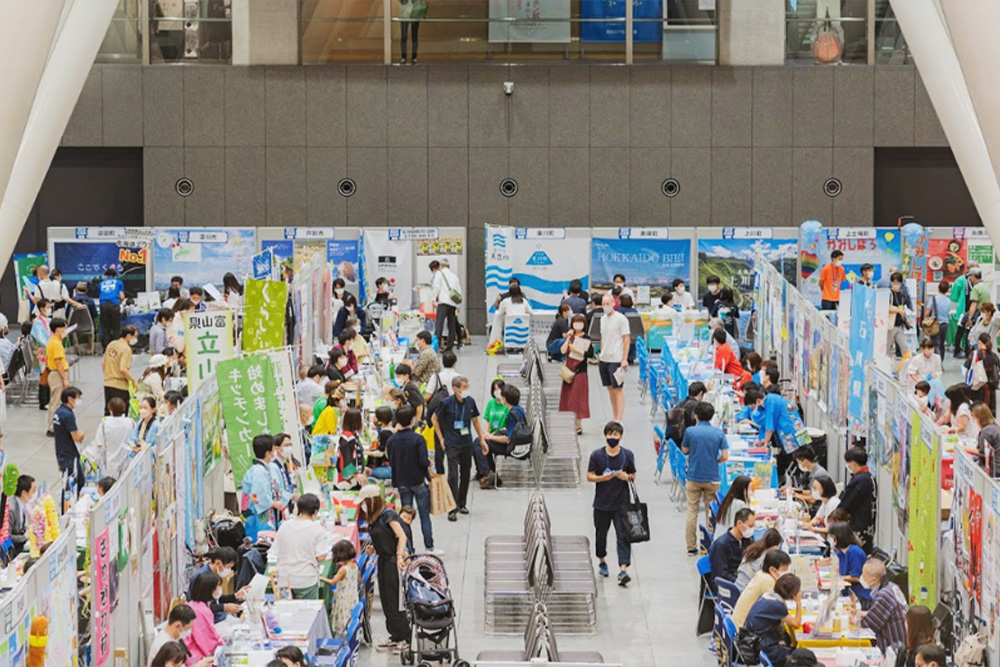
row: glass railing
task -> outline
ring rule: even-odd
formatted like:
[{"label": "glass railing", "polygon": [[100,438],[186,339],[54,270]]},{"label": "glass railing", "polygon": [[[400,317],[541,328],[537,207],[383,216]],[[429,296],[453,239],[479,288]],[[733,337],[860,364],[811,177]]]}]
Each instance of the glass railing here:
[{"label": "glass railing", "polygon": [[142,36],[142,28],[140,12],[140,0],[120,0],[95,59],[96,62],[105,63],[113,62],[136,63],[142,62],[143,47]]},{"label": "glass railing", "polygon": [[788,0],[786,19],[786,61],[792,63],[833,64],[902,64],[911,62],[908,50],[888,0]]}]

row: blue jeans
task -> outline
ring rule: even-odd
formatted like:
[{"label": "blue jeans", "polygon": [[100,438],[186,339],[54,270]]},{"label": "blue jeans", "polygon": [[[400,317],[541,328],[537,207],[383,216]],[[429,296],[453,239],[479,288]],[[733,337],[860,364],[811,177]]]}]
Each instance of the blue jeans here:
[{"label": "blue jeans", "polygon": [[546,345],[548,354],[554,361],[564,361],[564,356],[561,352],[561,348],[566,339],[559,338]]},{"label": "blue jeans", "polygon": [[376,479],[383,480],[391,480],[391,466],[380,466],[378,467],[372,468],[370,476]]},{"label": "blue jeans", "polygon": [[415,504],[420,520],[424,548],[429,551],[434,549],[430,512],[430,497],[428,484],[422,484],[418,486],[398,488],[400,501],[403,506]]}]

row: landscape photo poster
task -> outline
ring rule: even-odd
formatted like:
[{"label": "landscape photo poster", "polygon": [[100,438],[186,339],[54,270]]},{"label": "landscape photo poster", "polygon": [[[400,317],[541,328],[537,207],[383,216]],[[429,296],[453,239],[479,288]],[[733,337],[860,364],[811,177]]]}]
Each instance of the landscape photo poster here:
[{"label": "landscape photo poster", "polygon": [[707,291],[707,277],[712,274],[720,277],[722,286],[733,289],[740,310],[749,309],[753,291],[755,258],[759,252],[792,286],[796,284],[798,239],[720,238],[719,239],[698,239],[698,284],[696,292],[699,296]]}]

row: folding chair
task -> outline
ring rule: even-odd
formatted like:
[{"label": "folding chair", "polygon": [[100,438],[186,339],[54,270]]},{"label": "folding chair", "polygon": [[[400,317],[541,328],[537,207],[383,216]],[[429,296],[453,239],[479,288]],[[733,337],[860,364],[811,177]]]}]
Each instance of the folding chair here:
[{"label": "folding chair", "polygon": [[714,612],[715,624],[713,630],[713,636],[712,649],[716,656],[719,667],[728,667],[732,664],[730,647],[726,644],[725,629],[725,621],[726,613],[720,605],[716,604],[714,608]]},{"label": "folding chair", "polygon": [[709,524],[708,528],[714,533],[717,524],[718,512],[720,505],[718,500],[713,500],[709,506]]},{"label": "folding chair", "polygon": [[734,622],[729,614],[724,613],[723,620],[723,641],[727,649],[730,666],[739,663],[744,665],[746,661],[740,656],[736,646],[736,640],[738,632]]},{"label": "folding chair", "polygon": [[703,552],[708,553],[714,538],[713,534],[708,529],[705,525],[699,523],[698,525],[700,540],[700,547],[705,551]]},{"label": "folding chair", "polygon": [[759,654],[760,667],[773,667],[773,664],[766,654],[762,650]]},{"label": "folding chair", "polygon": [[654,431],[660,443],[657,453],[656,470],[653,477],[654,483],[658,485],[662,475],[665,460],[669,451],[669,444],[662,427],[657,424],[654,427]]},{"label": "folding chair", "polygon": [[699,604],[698,624],[696,634],[701,635],[711,631],[714,624],[714,617],[715,597],[711,583],[711,566],[708,556],[703,556],[698,559],[696,564],[701,583],[701,592]]},{"label": "folding chair", "polygon": [[726,613],[732,614],[741,592],[735,583],[720,578],[715,580],[717,601],[718,605],[721,606]]},{"label": "folding chair", "polygon": [[677,445],[672,440],[670,441],[671,454],[674,458],[674,472],[677,483],[678,494],[675,500],[678,511],[686,511],[686,457]]}]

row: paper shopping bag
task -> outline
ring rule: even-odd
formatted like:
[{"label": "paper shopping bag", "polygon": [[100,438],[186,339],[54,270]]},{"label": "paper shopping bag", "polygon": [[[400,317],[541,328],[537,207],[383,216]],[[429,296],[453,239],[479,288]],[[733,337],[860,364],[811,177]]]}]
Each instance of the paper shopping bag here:
[{"label": "paper shopping bag", "polygon": [[457,505],[447,481],[445,475],[441,474],[431,473],[430,490],[430,495],[431,515],[439,515],[449,512],[457,508]]}]

